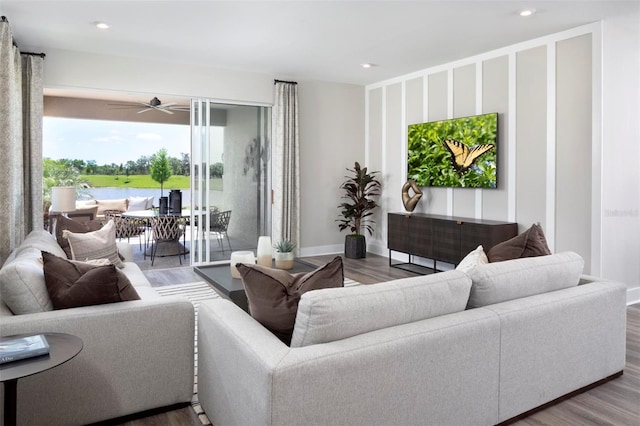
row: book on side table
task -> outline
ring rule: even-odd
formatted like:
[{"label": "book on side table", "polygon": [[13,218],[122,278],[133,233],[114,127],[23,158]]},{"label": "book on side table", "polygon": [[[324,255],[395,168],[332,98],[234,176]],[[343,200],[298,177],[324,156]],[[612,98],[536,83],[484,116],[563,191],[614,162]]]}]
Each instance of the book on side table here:
[{"label": "book on side table", "polygon": [[24,337],[0,339],[0,364],[4,364],[10,362],[49,354],[50,349],[47,341],[44,335],[25,336]]}]

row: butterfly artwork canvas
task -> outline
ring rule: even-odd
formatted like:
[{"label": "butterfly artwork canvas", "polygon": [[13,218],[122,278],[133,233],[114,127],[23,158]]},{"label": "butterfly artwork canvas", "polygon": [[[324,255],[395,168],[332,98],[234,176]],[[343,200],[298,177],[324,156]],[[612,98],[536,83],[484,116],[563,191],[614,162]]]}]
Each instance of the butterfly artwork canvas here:
[{"label": "butterfly artwork canvas", "polygon": [[407,178],[414,180],[419,187],[485,188],[486,189],[497,188],[498,113],[490,113],[474,116],[409,125],[408,130],[408,171]]}]

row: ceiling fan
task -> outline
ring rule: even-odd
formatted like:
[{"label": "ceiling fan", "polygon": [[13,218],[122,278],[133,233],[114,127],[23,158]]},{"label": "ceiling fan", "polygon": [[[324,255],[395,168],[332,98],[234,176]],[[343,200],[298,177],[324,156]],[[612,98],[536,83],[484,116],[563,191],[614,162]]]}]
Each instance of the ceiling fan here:
[{"label": "ceiling fan", "polygon": [[164,105],[156,96],[148,102],[117,103],[107,105],[117,107],[113,109],[128,109],[143,108],[137,111],[138,114],[153,110],[157,110],[169,114],[173,114],[173,111],[184,111],[188,112],[190,110],[190,106],[180,105],[176,102],[171,102]]}]

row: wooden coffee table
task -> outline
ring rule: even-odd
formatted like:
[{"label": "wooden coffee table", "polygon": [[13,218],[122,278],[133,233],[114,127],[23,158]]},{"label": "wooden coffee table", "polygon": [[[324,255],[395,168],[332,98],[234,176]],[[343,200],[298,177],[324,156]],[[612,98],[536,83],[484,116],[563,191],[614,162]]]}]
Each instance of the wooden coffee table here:
[{"label": "wooden coffee table", "polygon": [[[194,267],[194,271],[238,306],[249,313],[248,303],[242,280],[236,278],[232,278],[229,264],[222,265],[211,265]],[[293,269],[287,270],[290,273],[302,273],[314,271],[318,267],[295,258]]]}]

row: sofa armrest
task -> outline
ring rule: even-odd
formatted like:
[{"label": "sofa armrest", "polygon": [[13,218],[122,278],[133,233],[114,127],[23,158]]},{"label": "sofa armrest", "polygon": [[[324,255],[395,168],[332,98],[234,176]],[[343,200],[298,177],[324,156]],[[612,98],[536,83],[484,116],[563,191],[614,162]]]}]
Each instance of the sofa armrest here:
[{"label": "sofa armrest", "polygon": [[199,305],[198,319],[198,388],[199,400],[214,424],[271,424],[271,406],[272,378],[277,366],[291,349],[239,307],[225,299],[216,299],[203,302]]},{"label": "sofa armrest", "polygon": [[[179,297],[161,297],[157,298],[7,317],[3,317],[0,334],[7,335],[26,333],[62,332],[81,337],[84,346],[78,356],[65,364],[43,373],[20,380],[18,391],[18,417],[26,424],[86,424],[160,407],[190,401],[193,393],[194,349],[194,306],[186,299]],[[39,400],[38,404],[32,404],[32,400]]]}]

